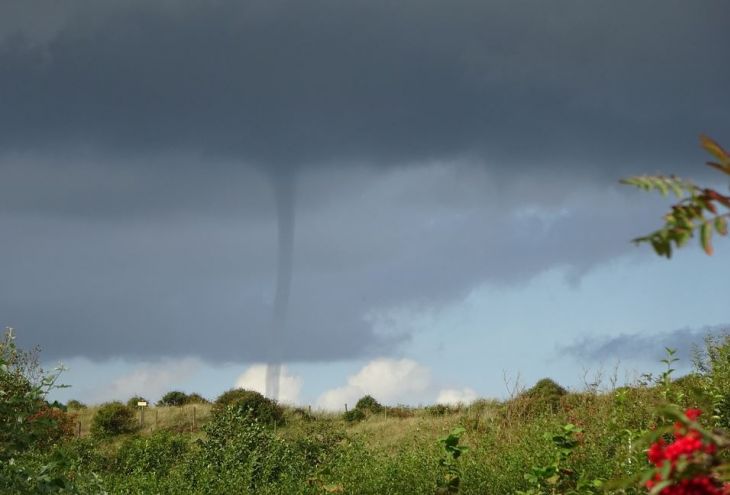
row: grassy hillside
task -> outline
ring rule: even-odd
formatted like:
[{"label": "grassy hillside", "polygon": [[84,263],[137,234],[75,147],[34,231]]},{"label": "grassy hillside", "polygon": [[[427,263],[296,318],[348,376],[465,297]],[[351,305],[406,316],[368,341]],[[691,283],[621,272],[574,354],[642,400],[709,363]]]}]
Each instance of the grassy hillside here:
[{"label": "grassy hillside", "polygon": [[[301,410],[285,409],[285,424],[275,427],[248,422],[243,414],[214,425],[210,405],[150,408],[145,412],[145,426],[130,434],[101,439],[89,435],[89,424],[97,410],[96,406],[77,412],[76,420],[82,423],[82,438],[70,440],[63,448],[69,458],[88,456],[78,467],[79,478],[92,471],[101,477],[104,487],[112,493],[319,493],[387,494],[434,493],[450,476],[440,461],[447,458],[439,440],[460,426],[465,429],[458,443],[469,448],[456,463],[460,480],[460,493],[514,493],[532,486],[525,476],[533,467],[550,466],[558,452],[550,437],[561,433],[566,423],[581,428],[579,444],[565,466],[577,475],[569,482],[603,480],[631,475],[647,465],[644,453],[631,447],[651,425],[661,421],[654,412],[666,391],[656,387],[633,387],[601,393],[595,392],[570,393],[551,399],[524,394],[506,402],[480,401],[468,406],[445,408],[387,409],[377,414],[369,414],[361,421],[347,422],[341,414],[316,412],[310,416]],[[691,395],[675,384],[671,388],[684,397]],[[192,407],[196,409],[196,429],[192,424]],[[223,428],[222,440],[217,436]]]},{"label": "grassy hillside", "polygon": [[[139,409],[128,409],[122,403],[61,411],[44,407],[28,417],[26,443],[19,447],[8,443],[17,430],[4,430],[0,464],[0,493],[227,494],[442,494],[549,494],[646,493],[645,483],[633,478],[652,469],[645,450],[661,435],[667,443],[683,437],[672,423],[680,417],[665,408],[669,402],[683,408],[698,407],[705,411],[699,420],[706,428],[728,427],[730,419],[730,345],[726,337],[709,342],[709,350],[693,375],[672,381],[669,359],[667,372],[627,387],[567,391],[547,378],[506,401],[484,400],[458,407],[383,408],[371,397],[348,415],[281,407],[254,393],[230,394],[233,402],[146,408],[144,425],[139,424]],[[690,465],[694,476],[711,469],[726,458],[725,436],[712,439],[714,450],[703,450],[697,459],[684,459],[678,470],[667,471],[666,476],[684,476],[680,471]],[[43,435],[35,435],[33,428],[45,428]],[[98,428],[103,419],[106,429]]]}]

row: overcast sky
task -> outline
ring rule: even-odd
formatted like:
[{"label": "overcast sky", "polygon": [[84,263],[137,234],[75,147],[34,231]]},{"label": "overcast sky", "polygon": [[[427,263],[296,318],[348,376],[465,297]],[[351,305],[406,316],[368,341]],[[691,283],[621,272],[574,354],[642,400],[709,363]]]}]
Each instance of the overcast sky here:
[{"label": "overcast sky", "polygon": [[617,184],[623,176],[661,171],[712,181],[697,143],[700,132],[730,143],[730,65],[726,64],[730,7],[726,1],[400,1],[127,1],[123,2],[6,0],[0,9],[0,324],[16,328],[22,345],[41,345],[45,362],[64,360],[71,368],[65,378],[73,387],[59,395],[94,401],[140,393],[156,397],[173,386],[213,396],[236,384],[258,387],[263,375],[259,365],[273,355],[268,342],[276,275],[277,225],[275,192],[290,183],[295,207],[294,271],[287,332],[277,350],[287,362],[281,398],[331,407],[370,390],[395,403],[504,394],[503,370],[532,380],[549,374],[578,387],[586,367],[595,369],[617,359],[653,367],[654,353],[636,353],[637,346],[684,345],[730,322],[730,312],[690,286],[728,288],[730,244],[719,242],[711,260],[692,248],[669,263],[628,241],[658,226],[667,202]]}]

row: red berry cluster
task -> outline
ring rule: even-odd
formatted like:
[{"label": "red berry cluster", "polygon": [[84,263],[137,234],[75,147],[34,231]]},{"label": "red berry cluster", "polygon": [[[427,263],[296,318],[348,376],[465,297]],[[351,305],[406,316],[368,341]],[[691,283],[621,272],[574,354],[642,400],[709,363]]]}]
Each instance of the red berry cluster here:
[{"label": "red berry cluster", "polygon": [[[708,472],[713,463],[711,458],[716,452],[716,446],[710,442],[704,441],[699,431],[691,428],[686,428],[682,423],[678,422],[674,426],[674,441],[668,445],[664,440],[660,439],[650,446],[647,453],[648,459],[657,468],[653,478],[646,482],[645,487],[650,490],[664,480],[661,473],[662,469],[668,462],[671,466],[668,479],[672,482],[660,491],[660,495],[730,495],[730,486],[722,484],[711,476]],[[705,468],[693,472],[693,476],[683,477],[677,471],[677,463],[680,459]],[[702,412],[697,409],[688,409],[685,413],[688,420],[695,421]]]}]

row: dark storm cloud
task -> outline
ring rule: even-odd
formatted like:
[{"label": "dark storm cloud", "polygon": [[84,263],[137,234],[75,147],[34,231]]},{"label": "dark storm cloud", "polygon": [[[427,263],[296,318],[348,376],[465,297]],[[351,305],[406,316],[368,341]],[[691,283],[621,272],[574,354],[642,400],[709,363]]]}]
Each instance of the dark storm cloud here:
[{"label": "dark storm cloud", "polygon": [[555,265],[571,266],[578,274],[631,248],[625,241],[656,224],[660,210],[641,199],[605,187],[624,175],[659,169],[698,176],[704,156],[695,148],[698,132],[728,136],[730,66],[723,63],[730,40],[727,3],[646,2],[440,2],[424,0],[409,2],[85,2],[4,2],[0,10],[0,220],[4,239],[0,259],[0,323],[18,326],[30,343],[41,343],[46,357],[85,355],[92,357],[195,354],[218,360],[266,360],[276,255],[272,175],[298,173],[295,270],[286,358],[331,359],[387,351],[407,336],[388,338],[376,335],[366,320],[369,312],[415,301],[442,302],[458,297],[484,281],[512,283]]},{"label": "dark storm cloud", "polygon": [[[569,266],[580,273],[605,260],[635,250],[628,242],[635,229],[649,228],[657,216],[646,198],[637,203],[631,195],[587,186],[571,193],[572,184],[529,183],[500,192],[483,172],[443,165],[387,172],[362,171],[352,178],[348,172],[314,172],[300,185],[301,198],[311,198],[300,207],[290,312],[290,331],[282,345],[286,359],[321,360],[387,353],[409,338],[407,334],[382,335],[369,325],[368,316],[402,304],[441,304],[458,298],[483,281],[512,285],[552,266]],[[48,216],[32,210],[0,217],[0,225],[7,234],[3,246],[0,310],[5,322],[18,328],[23,343],[43,345],[46,358],[67,357],[79,354],[97,358],[116,356],[198,355],[215,361],[260,360],[270,357],[267,341],[274,287],[275,226],[269,197],[254,215],[233,192],[221,191],[220,197],[212,192],[160,214],[100,218],[97,214]],[[546,188],[566,195],[565,199],[526,204],[516,193],[537,197]],[[242,179],[241,196],[256,191]],[[334,192],[325,189],[334,178],[338,186]],[[635,219],[629,226],[625,220],[631,214]],[[583,207],[590,200],[596,209]]]},{"label": "dark storm cloud", "polygon": [[717,335],[730,330],[730,325],[718,325],[699,328],[684,328],[658,334],[651,334],[637,333],[633,334],[625,333],[617,336],[600,339],[593,338],[580,341],[561,349],[561,353],[566,353],[582,360],[601,361],[616,359],[625,359],[656,363],[666,356],[665,348],[678,350],[677,357],[685,364],[691,362],[692,350],[695,346],[701,346],[705,337],[709,335]]},{"label": "dark storm cloud", "polygon": [[[307,3],[269,0],[257,2],[132,2],[105,8],[74,2],[75,11],[48,41],[36,43],[21,34],[7,36],[0,50],[0,145],[6,149],[48,149],[72,145],[98,147],[123,154],[165,150],[196,150],[260,163],[264,167],[361,161],[376,163],[407,162],[472,153],[491,158],[561,159],[567,168],[578,160],[603,167],[631,153],[634,159],[686,157],[699,131],[726,133],[729,127],[721,109],[727,108],[730,69],[722,62],[730,37],[724,27],[730,13],[726,2],[707,2],[700,6],[679,2],[613,2],[609,4],[582,2],[441,2],[319,1]],[[43,17],[43,4],[38,4],[37,17]]]}]

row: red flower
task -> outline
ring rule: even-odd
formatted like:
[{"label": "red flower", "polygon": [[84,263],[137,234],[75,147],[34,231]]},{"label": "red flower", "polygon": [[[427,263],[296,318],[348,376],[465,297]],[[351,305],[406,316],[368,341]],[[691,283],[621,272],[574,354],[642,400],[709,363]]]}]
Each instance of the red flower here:
[{"label": "red flower", "polygon": [[691,408],[685,411],[685,416],[691,421],[696,421],[697,419],[701,414],[701,409]]},{"label": "red flower", "polygon": [[[674,424],[675,440],[667,445],[663,439],[659,439],[649,447],[647,454],[648,460],[659,469],[669,462],[670,466],[669,479],[673,482],[661,490],[659,495],[730,495],[730,485],[722,485],[708,474],[699,474],[691,478],[679,478],[680,474],[676,470],[677,461],[681,458],[693,462],[707,470],[706,458],[702,454],[714,455],[717,447],[712,443],[703,441],[702,435],[697,430],[685,427],[680,421]],[[650,490],[663,480],[661,473],[657,471],[652,478],[645,483],[646,488]],[[688,420],[695,422],[702,412],[698,409],[689,409],[684,413]]]}]

